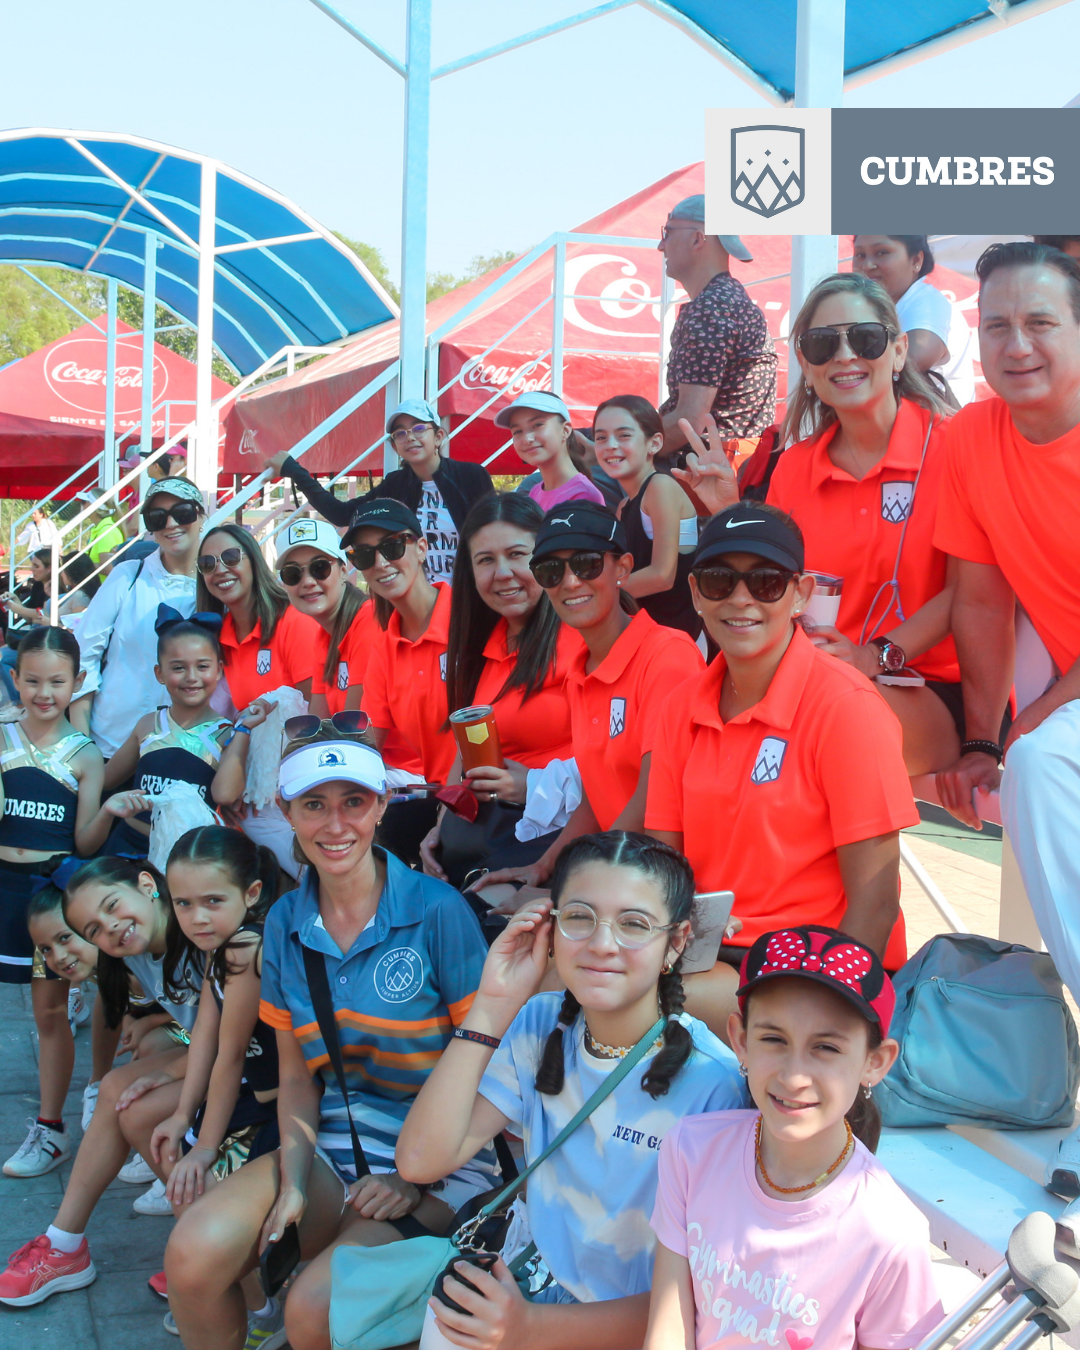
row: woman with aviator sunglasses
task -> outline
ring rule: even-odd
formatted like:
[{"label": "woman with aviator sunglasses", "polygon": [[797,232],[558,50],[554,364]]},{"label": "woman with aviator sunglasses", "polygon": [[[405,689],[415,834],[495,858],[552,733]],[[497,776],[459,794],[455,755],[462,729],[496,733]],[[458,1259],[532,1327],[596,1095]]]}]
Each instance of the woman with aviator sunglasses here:
[{"label": "woman with aviator sunglasses", "polygon": [[142,715],[155,710],[159,686],[153,672],[156,659],[155,625],[160,604],[165,603],[186,619],[195,609],[195,560],[199,545],[200,522],[204,513],[202,493],[189,479],[178,477],[152,481],[142,505],[143,522],[158,548],[143,559],[117,562],[80,619],[79,636],[84,680],[79,698],[71,706],[71,724],[91,735],[107,760],[127,739]]},{"label": "woman with aviator sunglasses", "polygon": [[878,284],[857,272],[825,278],[809,295],[791,330],[802,378],[790,399],[784,434],[787,439],[806,437],[783,452],[771,480],[767,501],[792,514],[804,533],[808,568],[844,578],[836,627],[817,627],[813,640],[870,678],[901,721],[904,734],[904,754],[910,775],[934,772],[954,761],[964,735],[957,657],[949,626],[955,564],[932,543],[943,466],[942,444],[949,410],[910,360],[893,301]]},{"label": "woman with aviator sunglasses", "polygon": [[[685,632],[660,626],[621,588],[634,567],[622,525],[607,508],[589,502],[573,501],[548,511],[538,533],[530,568],[564,624],[576,630],[585,642],[568,669],[567,693],[570,706],[572,749],[582,781],[582,801],[558,837],[534,865],[491,872],[484,880],[485,886],[518,881],[535,888],[547,884],[563,846],[581,835],[611,829],[640,830],[643,824],[651,756],[662,702],[670,691],[704,668],[700,651]],[[486,899],[503,899],[493,893]]]},{"label": "woman with aviator sunglasses", "polygon": [[878,951],[888,969],[896,969],[906,957],[899,903],[899,830],[918,821],[901,752],[901,734],[895,718],[864,675],[815,647],[797,622],[814,588],[806,572],[802,535],[791,517],[769,505],[746,502],[715,515],[702,533],[690,581],[694,602],[720,652],[710,666],[666,699],[654,738],[645,822],[649,833],[687,854],[698,891],[733,890],[740,929],[712,972],[687,977],[687,1007],[716,1029],[734,1007],[738,965],[746,949],[765,931],[812,922],[838,928]]}]

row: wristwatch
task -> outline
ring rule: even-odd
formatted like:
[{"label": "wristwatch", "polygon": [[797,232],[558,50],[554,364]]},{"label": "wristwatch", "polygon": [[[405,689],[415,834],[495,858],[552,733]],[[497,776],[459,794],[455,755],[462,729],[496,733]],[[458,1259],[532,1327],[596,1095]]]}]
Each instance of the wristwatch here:
[{"label": "wristwatch", "polygon": [[907,662],[906,654],[901,646],[884,637],[876,637],[871,640],[869,645],[877,646],[879,653],[879,664],[883,672],[893,673],[903,668]]}]

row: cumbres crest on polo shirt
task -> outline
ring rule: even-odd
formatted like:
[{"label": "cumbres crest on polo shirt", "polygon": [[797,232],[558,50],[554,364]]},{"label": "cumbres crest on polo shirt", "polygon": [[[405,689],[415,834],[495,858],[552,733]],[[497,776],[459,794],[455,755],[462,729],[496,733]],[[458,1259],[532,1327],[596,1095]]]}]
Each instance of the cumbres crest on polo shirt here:
[{"label": "cumbres crest on polo shirt", "polygon": [[786,752],[788,742],[776,737],[768,736],[763,739],[751,772],[751,781],[755,784],[760,785],[777,781],[779,777]]},{"label": "cumbres crest on polo shirt", "polygon": [[256,673],[260,676],[264,676],[269,674],[271,670],[272,660],[272,650],[267,647],[258,649],[256,660]]},{"label": "cumbres crest on polo shirt", "polygon": [[886,522],[900,524],[909,517],[912,506],[914,493],[914,483],[907,481],[889,481],[881,483],[881,516]]},{"label": "cumbres crest on polo shirt", "polygon": [[346,690],[349,686],[349,667],[347,661],[342,661],[338,663],[337,678],[337,687],[339,691]]},{"label": "cumbres crest on polo shirt", "polygon": [[626,722],[626,699],[622,697],[613,697],[610,702],[609,723],[609,737],[614,738],[620,735],[625,730]]},{"label": "cumbres crest on polo shirt", "polygon": [[399,1004],[410,1000],[420,992],[424,983],[424,973],[423,960],[419,953],[410,947],[399,947],[389,951],[380,959],[375,968],[373,978],[376,992],[383,1001],[394,1004]]}]

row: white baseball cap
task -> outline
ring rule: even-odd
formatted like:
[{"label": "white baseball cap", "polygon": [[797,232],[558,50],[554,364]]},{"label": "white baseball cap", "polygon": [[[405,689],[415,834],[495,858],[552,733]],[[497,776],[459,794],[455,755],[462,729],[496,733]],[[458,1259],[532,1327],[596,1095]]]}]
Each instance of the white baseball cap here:
[{"label": "white baseball cap", "polygon": [[325,783],[342,781],[353,783],[380,794],[387,790],[385,768],[381,755],[373,748],[363,743],[344,741],[316,742],[298,749],[282,760],[279,770],[279,793],[287,802]]},{"label": "white baseball cap", "polygon": [[283,545],[278,554],[277,563],[279,567],[286,561],[288,554],[297,548],[306,546],[346,563],[347,559],[341,547],[340,537],[331,524],[324,520],[300,519],[290,524],[285,532]]},{"label": "white baseball cap", "polygon": [[510,425],[510,415],[514,410],[522,408],[557,414],[567,422],[571,421],[570,414],[566,404],[560,397],[548,391],[536,390],[521,394],[508,406],[499,411],[494,418],[495,425],[503,429],[508,429]]}]

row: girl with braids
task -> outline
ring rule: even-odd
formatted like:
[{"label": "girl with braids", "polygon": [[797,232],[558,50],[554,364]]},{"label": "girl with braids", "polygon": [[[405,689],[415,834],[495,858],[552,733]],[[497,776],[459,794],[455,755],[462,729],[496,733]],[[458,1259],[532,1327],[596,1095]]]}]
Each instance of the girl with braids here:
[{"label": "girl with braids", "polygon": [[[680,853],[643,835],[615,831],[579,837],[559,856],[550,898],[524,905],[492,946],[470,1011],[422,1089],[398,1138],[397,1161],[401,1174],[423,1185],[457,1166],[506,1127],[524,1140],[526,1162],[533,1160],[570,1120],[620,1060],[664,1013],[667,1023],[642,1072],[631,1073],[529,1180],[527,1208],[519,1204],[503,1256],[489,1275],[469,1267],[476,1294],[453,1285],[453,1298],[468,1310],[464,1315],[432,1300],[441,1331],[479,1345],[512,1345],[519,1350],[587,1344],[591,1350],[624,1350],[644,1339],[654,1244],[647,1227],[656,1187],[656,1156],[664,1135],[686,1114],[742,1107],[746,1100],[732,1053],[701,1023],[684,1013],[679,963],[690,929],[694,877]],[[526,1300],[504,1264],[531,1240],[538,1251]],[[567,993],[537,993],[548,970],[549,951]]]},{"label": "girl with braids", "polygon": [[882,1123],[870,1092],[894,1064],[900,1047],[888,1034],[896,994],[874,950],[837,930],[814,924],[763,933],[749,949],[741,967],[737,1009],[727,1028],[756,1109],[715,1112],[682,1120],[669,1132],[661,1148],[653,1227],[658,1239],[646,1350],[740,1350],[750,1344],[899,1349],[920,1345],[943,1315],[930,1265],[927,1223],[873,1156]]}]

